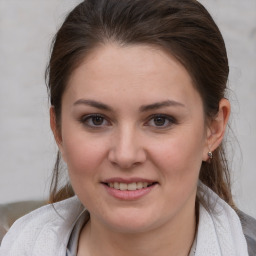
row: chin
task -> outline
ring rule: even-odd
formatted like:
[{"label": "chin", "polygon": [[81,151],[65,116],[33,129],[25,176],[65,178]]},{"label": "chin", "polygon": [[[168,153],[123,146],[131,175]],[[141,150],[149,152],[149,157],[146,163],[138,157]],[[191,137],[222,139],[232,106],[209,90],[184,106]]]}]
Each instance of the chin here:
[{"label": "chin", "polygon": [[156,216],[145,214],[145,211],[141,212],[135,211],[136,212],[128,211],[118,211],[120,212],[115,212],[115,214],[108,219],[109,220],[105,219],[105,224],[109,226],[109,228],[116,232],[121,233],[133,234],[136,233],[141,233],[149,231],[152,229],[156,228],[158,222],[156,218]]}]

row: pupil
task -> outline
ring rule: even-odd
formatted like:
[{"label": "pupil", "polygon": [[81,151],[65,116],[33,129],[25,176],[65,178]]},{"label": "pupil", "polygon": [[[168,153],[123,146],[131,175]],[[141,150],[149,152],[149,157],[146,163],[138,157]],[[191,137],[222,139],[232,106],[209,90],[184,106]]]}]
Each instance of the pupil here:
[{"label": "pupil", "polygon": [[163,117],[156,117],[154,120],[154,121],[157,126],[161,126],[165,124],[165,118]]},{"label": "pupil", "polygon": [[103,118],[99,116],[96,116],[95,118],[94,116],[92,120],[94,125],[101,125],[103,122]]}]

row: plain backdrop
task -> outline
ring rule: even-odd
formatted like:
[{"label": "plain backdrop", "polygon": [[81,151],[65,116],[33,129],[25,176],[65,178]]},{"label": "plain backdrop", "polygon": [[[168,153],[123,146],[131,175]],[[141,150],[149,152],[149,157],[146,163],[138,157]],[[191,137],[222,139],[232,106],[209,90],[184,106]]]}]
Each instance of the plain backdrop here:
[{"label": "plain backdrop", "polygon": [[[0,204],[19,200],[40,199],[47,198],[48,194],[50,178],[55,159],[56,147],[50,130],[48,110],[49,106],[44,78],[44,72],[48,60],[51,40],[67,13],[72,8],[81,1],[75,0],[0,0],[0,173]],[[230,123],[232,130],[227,138],[232,170],[233,193],[236,202],[241,209],[255,217],[256,217],[256,92],[256,0],[201,0],[212,15],[218,25],[225,39],[230,63],[229,96],[232,106],[232,114]]]}]

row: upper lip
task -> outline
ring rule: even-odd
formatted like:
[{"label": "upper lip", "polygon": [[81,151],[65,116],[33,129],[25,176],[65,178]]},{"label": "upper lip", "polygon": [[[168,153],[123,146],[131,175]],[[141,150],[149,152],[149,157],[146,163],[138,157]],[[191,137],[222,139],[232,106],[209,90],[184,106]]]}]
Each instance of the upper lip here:
[{"label": "upper lip", "polygon": [[101,182],[104,183],[112,183],[116,182],[121,183],[128,183],[126,184],[131,183],[140,182],[155,183],[158,181],[154,180],[148,179],[136,177],[128,178],[114,177],[112,178],[106,179]]}]

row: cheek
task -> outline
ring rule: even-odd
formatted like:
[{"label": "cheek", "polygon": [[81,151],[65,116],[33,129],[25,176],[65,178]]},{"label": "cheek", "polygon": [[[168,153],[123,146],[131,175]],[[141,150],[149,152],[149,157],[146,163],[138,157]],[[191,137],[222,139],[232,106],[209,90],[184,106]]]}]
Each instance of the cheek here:
[{"label": "cheek", "polygon": [[161,168],[166,176],[170,176],[175,177],[178,179],[183,179],[183,181],[198,178],[199,173],[202,161],[203,154],[204,150],[204,139],[202,136],[202,129],[194,130],[188,129],[190,133],[179,132],[164,141],[160,144],[154,146],[154,157],[155,161]]},{"label": "cheek", "polygon": [[97,141],[100,140],[92,137],[94,136],[87,136],[84,134],[80,135],[79,133],[70,136],[70,132],[67,136],[63,136],[63,152],[70,174],[76,176],[85,176],[95,172],[95,170],[101,164],[104,159],[105,155],[105,145],[104,141]]},{"label": "cheek", "polygon": [[81,139],[81,138],[78,139],[72,136],[65,141],[64,148],[70,181],[75,192],[82,201],[87,208],[91,203],[98,204],[98,199],[94,197],[98,192],[96,188],[99,181],[99,171],[101,168],[102,162],[104,159],[105,152],[104,151],[104,146],[100,143],[94,143],[96,142],[85,138]]}]

